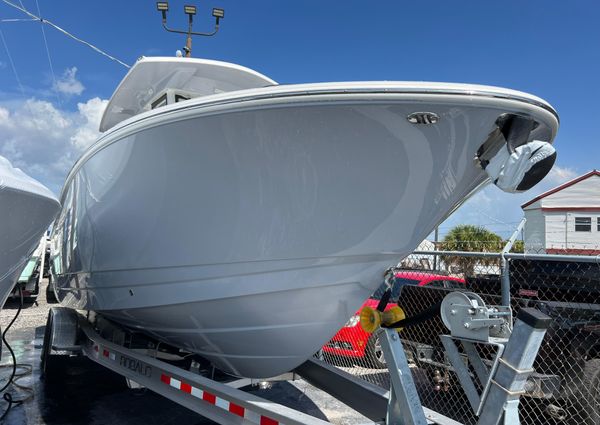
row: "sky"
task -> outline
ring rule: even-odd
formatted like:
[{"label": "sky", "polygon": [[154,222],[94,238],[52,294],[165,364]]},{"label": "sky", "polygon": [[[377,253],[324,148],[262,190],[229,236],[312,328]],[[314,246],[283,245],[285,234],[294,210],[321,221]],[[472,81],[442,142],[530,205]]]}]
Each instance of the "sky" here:
[{"label": "sky", "polygon": [[[541,0],[489,2],[480,0],[411,2],[387,1],[335,1],[215,0],[196,2],[170,1],[169,26],[186,27],[183,4],[195,4],[198,8],[194,29],[207,32],[213,28],[212,6],[226,9],[218,36],[194,39],[193,56],[237,63],[257,70],[282,83],[382,80],[461,82],[492,85],[526,91],[548,100],[560,114],[561,126],[554,144],[558,152],[557,164],[547,179],[525,194],[510,195],[490,186],[473,197],[439,227],[442,235],[458,223],[480,224],[507,237],[522,218],[521,204],[546,190],[600,166],[600,145],[595,127],[600,111],[600,1],[565,2]],[[97,129],[103,108],[128,69],[40,22],[0,22],[0,154],[58,194],[69,168],[98,135]],[[154,1],[122,1],[11,0],[131,65],[141,56],[171,56],[186,43],[184,36],[164,32]],[[28,17],[0,0],[0,20]]]}]

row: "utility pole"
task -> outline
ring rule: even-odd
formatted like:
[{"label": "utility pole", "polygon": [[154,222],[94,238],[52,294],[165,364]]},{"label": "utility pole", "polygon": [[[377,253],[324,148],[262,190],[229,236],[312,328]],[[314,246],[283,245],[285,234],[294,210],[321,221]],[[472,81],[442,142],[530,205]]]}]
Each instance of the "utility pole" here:
[{"label": "utility pole", "polygon": [[[434,250],[437,251],[438,251],[438,246],[439,230],[439,226],[437,226],[435,227],[434,236]],[[434,260],[433,269],[434,271],[437,270],[438,255],[434,255]]]},{"label": "utility pole", "polygon": [[185,51],[185,57],[191,57],[192,43],[192,36],[193,18],[193,14],[188,14],[189,18],[189,21],[188,30]]},{"label": "utility pole", "polygon": [[212,16],[216,18],[215,28],[211,33],[193,32],[193,17],[196,13],[196,6],[184,5],[184,13],[188,15],[188,31],[169,28],[167,25],[167,13],[169,9],[168,2],[156,2],[157,10],[161,12],[162,16],[162,26],[166,31],[181,34],[186,34],[187,38],[185,47],[183,49],[185,52],[185,57],[191,57],[192,45],[192,35],[205,36],[213,36],[218,32],[219,28],[220,19],[224,18],[224,9],[212,8]]}]

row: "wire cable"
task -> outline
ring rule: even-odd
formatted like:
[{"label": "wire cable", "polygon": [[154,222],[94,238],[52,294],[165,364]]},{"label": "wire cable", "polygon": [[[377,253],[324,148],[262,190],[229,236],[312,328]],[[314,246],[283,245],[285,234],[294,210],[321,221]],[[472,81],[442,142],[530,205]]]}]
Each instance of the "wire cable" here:
[{"label": "wire cable", "polygon": [[78,37],[57,25],[50,21],[42,18],[30,12],[25,8],[15,4],[8,0],[0,0],[10,6],[26,14],[32,18],[50,26],[67,36],[87,46],[98,53],[116,62],[129,69],[131,66],[104,51],[92,44]]},{"label": "wire cable", "polygon": [[23,303],[23,299],[22,292],[20,284],[17,284],[19,292],[20,300],[19,307],[15,315],[11,321],[4,330],[2,334],[2,340],[8,349],[11,355],[13,361],[12,366],[12,372],[10,377],[8,381],[0,388],[0,392],[5,391],[12,382],[16,372],[17,365],[16,361],[16,357],[12,348],[6,339],[6,334],[18,317],[22,309]]},{"label": "wire cable", "polygon": [[25,91],[18,74],[11,54],[7,44],[3,33],[1,29],[0,30],[0,40],[1,40],[6,52],[8,58],[15,77],[23,98],[25,98]]},{"label": "wire cable", "polygon": [[3,19],[0,19],[0,23],[17,22],[35,22],[39,20],[31,18],[30,19],[22,18],[21,18],[7,18]]},{"label": "wire cable", "polygon": [[[40,27],[47,55],[50,70],[52,75],[54,91],[56,95],[59,105],[61,105],[61,100],[59,95],[59,91],[57,89],[57,82],[50,53],[43,23],[44,22],[40,21]],[[38,0],[35,0],[38,14],[41,18],[41,11],[39,5]],[[23,6],[22,2],[19,3]]]},{"label": "wire cable", "polygon": [[37,130],[40,130],[39,125],[30,103],[26,98],[25,91],[15,65],[11,54],[7,44],[3,33],[0,28],[0,39],[4,47],[11,66],[13,72],[22,96],[24,100],[24,104],[27,109],[31,115],[32,122],[34,126]]},{"label": "wire cable", "polygon": [[[16,356],[11,346],[6,339],[6,334],[19,316],[23,306],[23,295],[21,285],[17,284],[20,299],[18,310],[13,318],[2,333],[2,341],[8,349],[12,358],[12,365],[2,365],[1,367],[12,367],[11,375],[5,384],[0,388],[0,392],[4,392],[3,399],[8,402],[8,406],[5,411],[0,417],[0,421],[4,420],[10,411],[13,405],[19,405],[33,396],[33,389],[30,387],[21,385],[17,383],[17,380],[32,373],[32,365],[17,364]],[[11,384],[16,387],[26,391],[27,395],[23,398],[14,401],[12,394],[10,392],[6,391]],[[25,371],[19,373],[17,372],[17,367],[22,369]]]}]

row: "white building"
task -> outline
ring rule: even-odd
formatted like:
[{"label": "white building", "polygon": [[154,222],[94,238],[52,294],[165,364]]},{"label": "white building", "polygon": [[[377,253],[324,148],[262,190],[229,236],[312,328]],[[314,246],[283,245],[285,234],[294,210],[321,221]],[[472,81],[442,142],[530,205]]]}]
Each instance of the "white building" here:
[{"label": "white building", "polygon": [[[433,269],[434,256],[430,255],[411,254],[397,265],[398,267],[410,269],[422,269],[429,270]],[[426,239],[419,244],[415,251],[435,251],[435,243]]]},{"label": "white building", "polygon": [[522,205],[526,220],[524,236],[525,246],[525,251],[532,253],[576,254],[595,255],[600,254],[600,171],[594,170],[544,193]]}]

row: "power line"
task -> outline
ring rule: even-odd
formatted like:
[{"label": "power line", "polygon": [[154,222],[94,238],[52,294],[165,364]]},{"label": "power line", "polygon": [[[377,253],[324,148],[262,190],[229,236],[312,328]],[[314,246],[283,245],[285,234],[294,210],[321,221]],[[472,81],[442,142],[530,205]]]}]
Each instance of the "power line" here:
[{"label": "power line", "polygon": [[38,21],[38,19],[34,19],[32,18],[28,19],[22,18],[7,18],[5,19],[0,19],[0,23],[19,22],[31,22]]},{"label": "power line", "polygon": [[39,130],[38,123],[29,102],[26,98],[25,91],[13,60],[9,49],[3,34],[2,30],[0,28],[0,39],[4,47],[12,69],[19,88],[23,97],[25,106],[28,110],[32,117],[32,122],[35,128]]},{"label": "power line", "polygon": [[30,12],[25,8],[15,4],[8,0],[1,0],[6,4],[26,14],[32,18],[41,22],[49,25],[62,33],[67,36],[89,47],[98,53],[122,65],[127,68],[131,66],[104,51],[90,43],[74,35],[55,24],[47,19],[43,19]]},{"label": "power line", "polygon": [[[46,36],[44,26],[42,21],[40,21],[40,27],[46,51],[53,82],[54,91],[56,95],[59,105],[61,104],[61,100],[59,95],[59,91],[57,89],[57,82],[51,58],[50,51],[48,45]],[[35,0],[37,8],[38,13],[41,17],[41,11],[39,5],[38,0]],[[20,2],[23,7],[23,4],[20,0]]]},{"label": "power line", "polygon": [[520,221],[514,221],[516,222],[496,223],[465,223],[450,225],[451,224],[446,225],[442,225],[438,226],[440,230],[445,229],[450,229],[463,224],[467,225],[482,226],[489,227],[502,226],[510,228],[514,228],[514,225],[520,223]]},{"label": "power line", "polygon": [[19,87],[23,98],[25,98],[25,91],[20,79],[13,61],[12,56],[9,49],[3,34],[2,30],[0,28],[0,38],[4,47],[10,64]]}]

